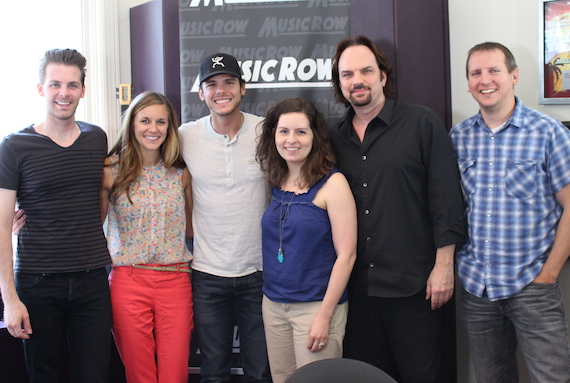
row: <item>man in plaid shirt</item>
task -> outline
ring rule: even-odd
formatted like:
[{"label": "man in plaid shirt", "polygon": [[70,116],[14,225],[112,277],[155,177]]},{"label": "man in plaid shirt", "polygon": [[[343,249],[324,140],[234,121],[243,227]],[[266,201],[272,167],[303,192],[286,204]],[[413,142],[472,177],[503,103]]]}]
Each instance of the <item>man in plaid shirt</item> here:
[{"label": "man in plaid shirt", "polygon": [[456,259],[462,290],[463,320],[468,334],[471,357],[478,382],[518,382],[516,347],[519,342],[532,382],[570,382],[570,355],[567,324],[562,295],[557,280],[561,269],[570,253],[570,131],[556,119],[526,107],[514,94],[519,75],[515,60],[511,52],[501,44],[488,42],[474,46],[469,52],[466,66],[469,91],[480,106],[479,113],[453,127],[450,134],[457,157],[467,206],[469,240],[457,251]]}]

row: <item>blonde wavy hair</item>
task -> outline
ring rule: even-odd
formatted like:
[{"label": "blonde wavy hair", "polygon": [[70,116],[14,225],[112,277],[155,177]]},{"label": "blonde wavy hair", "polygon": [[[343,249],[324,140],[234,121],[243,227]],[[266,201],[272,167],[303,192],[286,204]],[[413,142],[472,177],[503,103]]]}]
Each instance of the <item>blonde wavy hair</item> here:
[{"label": "blonde wavy hair", "polygon": [[151,105],[165,105],[168,115],[168,123],[167,136],[160,148],[160,153],[164,166],[168,169],[172,167],[179,168],[185,167],[180,150],[180,141],[178,135],[178,125],[176,113],[170,101],[162,94],[155,92],[147,91],[136,96],[122,116],[119,134],[119,138],[107,156],[106,166],[114,166],[118,164],[116,176],[110,192],[110,199],[114,201],[120,194],[125,193],[132,205],[132,201],[129,194],[132,186],[136,184],[142,172],[142,156],[140,146],[134,135],[134,118],[138,112]]}]

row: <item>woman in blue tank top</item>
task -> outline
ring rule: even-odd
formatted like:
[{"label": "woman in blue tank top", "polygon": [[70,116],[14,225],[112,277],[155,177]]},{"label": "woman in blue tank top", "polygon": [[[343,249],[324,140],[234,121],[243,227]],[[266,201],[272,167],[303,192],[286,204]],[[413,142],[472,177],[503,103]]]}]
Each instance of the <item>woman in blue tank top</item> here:
[{"label": "woman in blue tank top", "polygon": [[262,229],[264,293],[262,308],[271,373],[274,383],[280,383],[292,372],[303,365],[321,359],[341,357],[347,311],[347,298],[346,287],[356,256],[357,230],[356,206],[347,179],[335,167],[335,159],[329,137],[328,128],[322,115],[312,104],[301,98],[283,100],[269,111],[263,123],[256,156],[272,188],[272,200],[262,219]]}]

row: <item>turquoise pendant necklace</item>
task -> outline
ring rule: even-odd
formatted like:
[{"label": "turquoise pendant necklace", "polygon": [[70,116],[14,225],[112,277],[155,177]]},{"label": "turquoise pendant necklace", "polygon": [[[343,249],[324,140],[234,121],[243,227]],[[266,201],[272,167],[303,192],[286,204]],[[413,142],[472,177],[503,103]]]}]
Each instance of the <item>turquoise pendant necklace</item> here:
[{"label": "turquoise pendant necklace", "polygon": [[279,248],[277,254],[277,258],[280,264],[284,262],[284,255],[282,245],[283,247],[283,235],[284,231],[285,221],[288,215],[295,193],[293,192],[290,200],[287,206],[284,215],[283,213],[283,209],[284,197],[285,191],[282,191],[282,197],[280,206],[279,223]]}]

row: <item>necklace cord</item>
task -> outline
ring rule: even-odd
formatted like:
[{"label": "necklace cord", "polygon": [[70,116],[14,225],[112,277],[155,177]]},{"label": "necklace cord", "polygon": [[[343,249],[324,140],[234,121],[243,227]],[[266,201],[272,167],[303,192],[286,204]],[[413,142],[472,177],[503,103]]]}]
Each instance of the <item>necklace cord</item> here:
[{"label": "necklace cord", "polygon": [[291,198],[288,203],[284,214],[283,213],[283,208],[285,191],[282,191],[282,195],[280,207],[279,218],[279,247],[277,257],[279,263],[284,263],[283,242],[283,237],[286,218],[287,218],[295,193],[293,192]]}]

